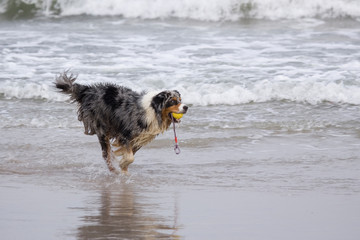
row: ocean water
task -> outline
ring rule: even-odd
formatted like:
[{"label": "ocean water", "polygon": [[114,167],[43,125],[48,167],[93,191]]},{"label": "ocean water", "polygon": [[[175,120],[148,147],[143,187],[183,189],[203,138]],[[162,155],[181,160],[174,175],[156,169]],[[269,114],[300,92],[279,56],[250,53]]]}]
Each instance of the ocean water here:
[{"label": "ocean water", "polygon": [[[360,210],[357,203],[360,198],[360,5],[357,0],[249,1],[220,0],[202,1],[159,1],[149,0],[123,1],[105,0],[100,2],[87,0],[27,1],[0,1],[0,175],[1,207],[0,230],[9,238],[26,238],[28,230],[39,239],[102,238],[142,239],[147,237],[170,239],[219,239],[216,229],[226,232],[225,239],[237,239],[240,234],[252,240],[272,236],[277,239],[359,239],[360,233],[355,223],[360,220]],[[140,91],[175,89],[181,92],[183,101],[191,107],[176,129],[182,153],[176,156],[173,150],[174,137],[171,129],[138,152],[127,176],[116,176],[109,173],[101,155],[100,147],[95,136],[86,136],[76,114],[76,106],[53,87],[55,76],[66,70],[78,75],[78,83],[112,82]],[[300,225],[299,229],[277,227],[285,222]],[[47,231],[33,231],[40,224],[45,224]],[[43,209],[47,198],[56,205]],[[16,226],[21,226],[25,231],[16,231]],[[248,220],[238,218],[243,213]]]}]

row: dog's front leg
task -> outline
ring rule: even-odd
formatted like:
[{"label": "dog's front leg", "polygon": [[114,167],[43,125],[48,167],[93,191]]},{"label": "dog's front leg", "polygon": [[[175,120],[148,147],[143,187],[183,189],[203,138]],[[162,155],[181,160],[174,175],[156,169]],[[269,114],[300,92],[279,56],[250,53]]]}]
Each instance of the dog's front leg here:
[{"label": "dog's front leg", "polygon": [[120,162],[120,167],[123,173],[128,173],[128,167],[134,160],[134,154],[132,150],[132,148],[127,148],[126,151],[124,151],[122,159]]}]

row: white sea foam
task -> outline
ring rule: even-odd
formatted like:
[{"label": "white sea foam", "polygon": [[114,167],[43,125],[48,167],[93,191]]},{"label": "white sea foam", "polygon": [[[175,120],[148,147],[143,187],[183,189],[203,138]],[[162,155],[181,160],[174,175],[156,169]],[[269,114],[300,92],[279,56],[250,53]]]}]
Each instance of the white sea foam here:
[{"label": "white sea foam", "polygon": [[2,95],[6,98],[27,99],[40,99],[54,101],[63,101],[68,98],[64,95],[57,93],[54,87],[48,84],[44,83],[24,83],[24,81],[4,81],[0,83],[0,95]]},{"label": "white sea foam", "polygon": [[[360,18],[360,5],[358,0],[198,0],[194,1],[186,0],[135,0],[131,1],[123,0],[105,0],[101,1],[85,0],[59,0],[55,1],[51,0],[27,0],[26,3],[35,5],[38,11],[45,15],[59,14],[63,16],[85,14],[98,16],[117,15],[127,18],[156,19],[161,19],[173,17],[177,18],[202,20],[211,21],[235,21],[244,18],[271,19],[320,18],[332,18],[345,17]],[[3,10],[4,6],[0,7]]]},{"label": "white sea foam", "polygon": [[[213,84],[202,84],[201,88],[195,86],[190,82],[172,86],[169,88],[180,90],[186,103],[202,106],[213,105],[231,105],[244,104],[252,102],[287,101],[300,102],[304,102],[312,104],[318,104],[325,101],[336,103],[356,104],[360,104],[360,87],[355,85],[344,85],[343,83],[327,82],[306,82],[276,81],[272,82],[267,80],[256,82],[252,87],[247,87],[240,85],[231,85],[223,83]],[[58,93],[54,87],[45,83],[40,84],[34,83],[26,83],[5,81],[0,84],[0,94],[6,98],[27,99],[41,99],[49,101],[65,101],[69,98],[65,95]]]},{"label": "white sea foam", "polygon": [[[221,28],[212,23],[194,23],[194,27],[183,23],[173,24],[169,21],[145,21],[112,25],[113,20],[100,18],[76,22],[70,29],[64,28],[65,33],[56,29],[62,29],[62,23],[56,21],[38,25],[34,29],[30,24],[17,31],[3,30],[1,57],[0,98],[41,99],[48,101],[66,101],[68,96],[58,93],[52,83],[56,74],[66,69],[75,68],[74,74],[79,74],[78,83],[113,82],[129,87],[137,91],[167,89],[176,89],[181,92],[186,103],[203,106],[225,104],[230,105],[245,104],[251,102],[285,101],[304,102],[315,104],[325,101],[339,103],[360,104],[360,82],[358,76],[359,63],[358,23],[354,21],[339,21],[339,25],[329,30],[328,27],[306,30],[299,22],[312,25],[321,20],[285,21],[293,25],[287,29],[282,22],[259,21],[255,24],[223,24]],[[75,7],[80,1],[58,1],[59,6],[63,4],[62,14],[70,14],[72,8],[77,11],[90,10],[87,5],[96,3],[83,0],[83,6]],[[150,9],[153,4],[163,3],[165,9],[172,5],[161,1],[152,1],[139,0],[126,2],[121,10],[137,2],[140,7],[133,10]],[[194,12],[201,5],[204,9],[213,5],[222,6],[232,5],[232,1],[213,1],[207,4],[197,0]],[[104,0],[102,5],[97,8],[100,15],[104,12],[100,9],[110,3],[118,4],[109,0]],[[195,4],[191,1],[178,0],[178,4],[188,5]],[[300,4],[299,1],[281,1],[285,5]],[[95,31],[88,31],[89,24],[98,24]],[[350,5],[355,2],[342,0],[336,2]],[[277,1],[264,0],[260,3],[277,4]],[[325,2],[322,6],[331,6],[336,0]],[[145,2],[149,4],[149,8],[142,8]],[[135,14],[134,17],[147,17]],[[304,6],[309,1],[303,0]],[[319,5],[321,0],[315,0]],[[347,28],[341,26],[349,24]]]},{"label": "white sea foam", "polygon": [[304,102],[312,104],[317,104],[326,101],[337,103],[360,104],[360,87],[356,86],[346,86],[342,83],[304,82],[293,83],[291,82],[272,82],[266,80],[256,83],[253,87],[248,88],[238,85],[232,87],[215,85],[209,86],[205,86],[200,89],[191,88],[183,90],[185,98],[195,105],[214,105],[225,104],[230,105],[243,104],[253,102],[284,101]]}]

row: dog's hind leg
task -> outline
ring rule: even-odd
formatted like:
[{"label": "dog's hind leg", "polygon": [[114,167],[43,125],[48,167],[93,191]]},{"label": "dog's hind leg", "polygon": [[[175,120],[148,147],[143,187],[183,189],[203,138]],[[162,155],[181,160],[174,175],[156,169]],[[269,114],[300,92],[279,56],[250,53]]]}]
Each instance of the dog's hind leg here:
[{"label": "dog's hind leg", "polygon": [[123,155],[122,160],[120,162],[120,167],[122,171],[122,172],[127,173],[128,171],[128,167],[133,161],[134,163],[134,154],[131,147],[125,150],[127,151],[124,151],[122,155]]},{"label": "dog's hind leg", "polygon": [[113,166],[112,161],[112,152],[110,142],[108,137],[104,135],[100,135],[99,137],[98,135],[99,140],[102,150],[102,155],[104,159],[105,160],[108,167],[111,172],[118,173],[118,170]]}]

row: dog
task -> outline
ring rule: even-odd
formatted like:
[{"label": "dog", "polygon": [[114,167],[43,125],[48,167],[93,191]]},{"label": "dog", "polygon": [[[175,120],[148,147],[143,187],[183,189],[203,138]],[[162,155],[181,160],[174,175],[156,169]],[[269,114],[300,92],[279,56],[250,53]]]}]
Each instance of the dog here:
[{"label": "dog", "polygon": [[[55,84],[56,88],[60,89],[62,93],[70,95],[71,100],[78,103],[78,120],[83,122],[86,135],[97,135],[102,151],[102,155],[110,171],[110,172],[119,173],[112,163],[116,156],[122,156],[119,166],[124,173],[128,173],[128,167],[134,160],[135,153],[142,147],[150,142],[158,135],[168,129],[172,121],[177,122],[180,121],[172,117],[171,113],[180,113],[185,114],[189,107],[183,104],[180,93],[176,90],[169,90],[158,92],[144,92],[138,93],[126,87],[117,85],[112,83],[101,83],[90,85],[85,85],[74,83],[78,76],[71,75],[67,71],[56,77]],[[112,151],[112,146],[117,150]]]}]

